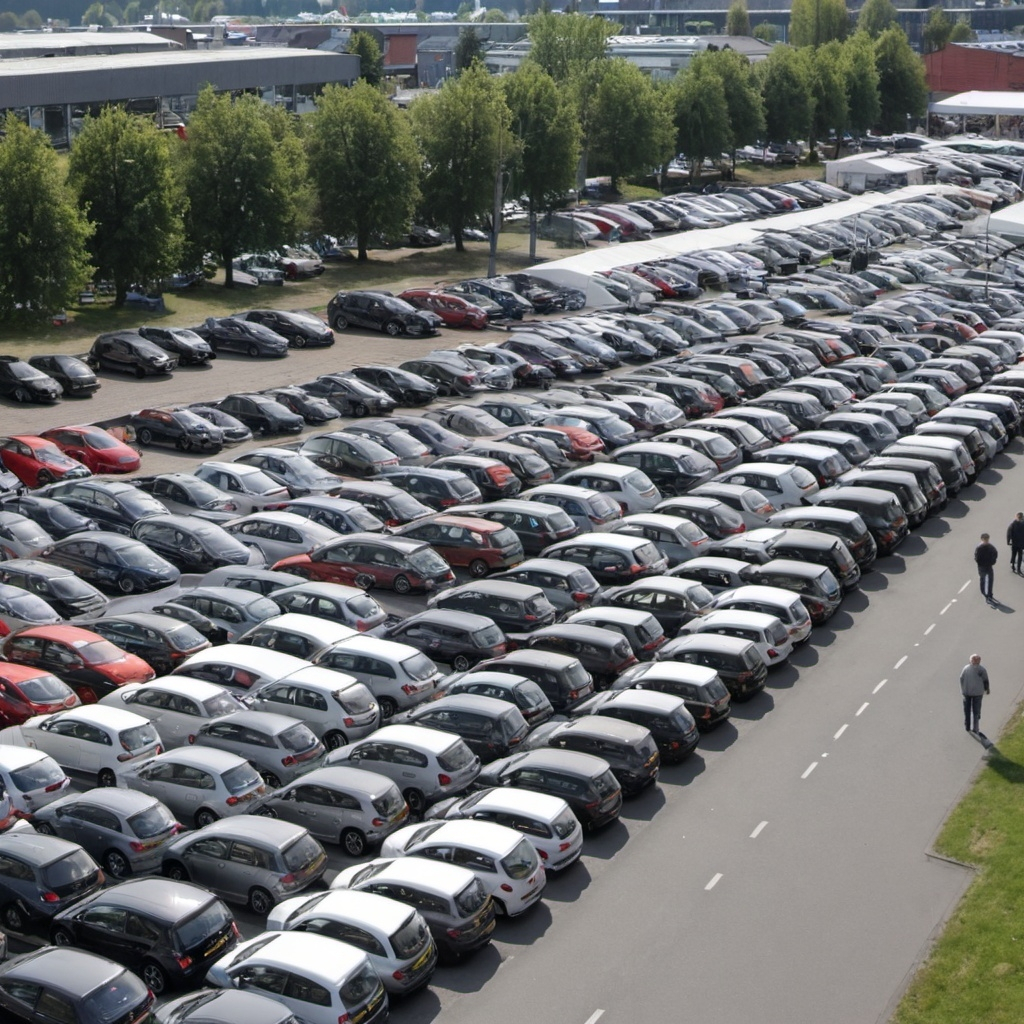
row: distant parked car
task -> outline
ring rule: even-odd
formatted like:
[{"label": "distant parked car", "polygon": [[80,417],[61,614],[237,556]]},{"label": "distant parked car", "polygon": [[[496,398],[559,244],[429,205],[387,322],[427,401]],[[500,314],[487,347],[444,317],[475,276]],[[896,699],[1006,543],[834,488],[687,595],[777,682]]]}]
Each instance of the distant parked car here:
[{"label": "distant parked car", "polygon": [[290,411],[287,407],[267,396],[256,393],[250,394],[231,394],[218,402],[216,407],[241,421],[255,433],[299,433],[306,426],[302,416]]},{"label": "distant parked car", "polygon": [[112,532],[100,531],[65,538],[56,542],[47,555],[49,561],[72,570],[82,579],[107,592],[127,594],[154,590],[176,583],[180,577],[180,571],[164,558],[154,552],[144,542]]},{"label": "distant parked car", "polygon": [[91,476],[91,471],[65,453],[49,439],[33,435],[23,434],[0,438],[0,469],[5,469],[27,487],[40,487],[58,480],[77,479]]},{"label": "distant parked car", "polygon": [[28,361],[31,366],[52,378],[62,387],[65,397],[78,396],[90,396],[102,387],[94,372],[85,361],[74,356],[58,354],[56,355],[39,355],[31,356]]},{"label": "distant parked car", "polygon": [[138,329],[139,335],[167,352],[177,356],[180,365],[205,365],[216,356],[209,343],[195,332],[187,329],[143,326]]},{"label": "distant parked car", "polygon": [[197,450],[204,451],[220,451],[223,441],[221,430],[189,410],[145,409],[131,415],[128,422],[141,446],[168,445],[183,451]]},{"label": "distant parked car", "polygon": [[386,292],[356,291],[348,292],[340,291],[328,303],[327,315],[328,321],[335,330],[344,330],[350,326],[369,328],[387,333],[392,336],[410,335],[415,336],[428,336],[436,334],[442,322],[440,317],[428,311],[420,310]]},{"label": "distant parked car", "polygon": [[223,444],[228,445],[233,445],[252,439],[252,431],[242,422],[224,411],[202,403],[190,405],[190,410],[220,429],[223,435]]},{"label": "distant parked car", "polygon": [[288,340],[269,328],[257,323],[253,323],[234,317],[213,318],[209,316],[203,325],[194,328],[195,332],[205,339],[216,352],[237,352],[253,357],[282,357],[287,355],[289,347]]},{"label": "distant parked car", "polygon": [[51,429],[42,432],[40,436],[52,442],[64,453],[82,464],[94,473],[132,473],[140,468],[141,458],[138,452],[103,429],[92,424]]},{"label": "distant parked car", "polygon": [[333,345],[335,340],[332,330],[318,318],[310,314],[272,309],[255,309],[235,315],[237,319],[263,325],[286,339],[293,348],[313,347],[328,347]]},{"label": "distant parked car", "polygon": [[0,358],[0,394],[22,403],[33,401],[38,402],[55,402],[59,400],[63,392],[61,384],[37,367],[15,356],[3,354]]},{"label": "distant parked car", "polygon": [[134,331],[119,331],[101,335],[94,341],[86,360],[92,369],[104,369],[133,374],[139,378],[173,372],[178,364],[178,357],[167,352],[152,342],[147,340]]},{"label": "distant parked car", "polygon": [[489,320],[488,312],[466,296],[425,288],[404,290],[398,297],[406,301],[416,308],[428,310],[439,316],[447,327],[456,327],[485,328]]},{"label": "distant parked car", "polygon": [[312,425],[321,425],[339,417],[339,410],[326,399],[311,394],[299,386],[286,386],[266,389],[265,394],[292,412],[303,417],[306,423]]},{"label": "distant parked car", "polygon": [[396,407],[397,403],[388,393],[366,382],[351,374],[325,374],[310,382],[298,386],[310,395],[325,400],[342,415],[360,417],[373,414],[378,415],[389,413]]}]

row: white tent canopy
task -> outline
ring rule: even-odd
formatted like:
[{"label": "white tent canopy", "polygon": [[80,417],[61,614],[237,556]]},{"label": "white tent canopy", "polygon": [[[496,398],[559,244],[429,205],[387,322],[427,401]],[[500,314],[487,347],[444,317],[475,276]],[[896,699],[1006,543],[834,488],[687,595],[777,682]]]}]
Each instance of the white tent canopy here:
[{"label": "white tent canopy", "polygon": [[1009,242],[1016,244],[1024,243],[1024,203],[1015,203],[989,215],[988,222],[988,231],[1001,236]]},{"label": "white tent canopy", "polygon": [[929,111],[936,114],[951,115],[972,115],[1019,116],[1024,115],[1024,93],[1008,91],[988,91],[976,90],[957,94],[929,104]]},{"label": "white tent canopy", "polygon": [[[883,186],[888,183],[922,184],[924,172],[922,164],[890,156],[884,152],[879,151],[851,155],[837,160],[825,161],[826,183],[843,187],[849,187],[856,192],[862,192],[875,186]],[[902,182],[894,181],[901,178]]]}]

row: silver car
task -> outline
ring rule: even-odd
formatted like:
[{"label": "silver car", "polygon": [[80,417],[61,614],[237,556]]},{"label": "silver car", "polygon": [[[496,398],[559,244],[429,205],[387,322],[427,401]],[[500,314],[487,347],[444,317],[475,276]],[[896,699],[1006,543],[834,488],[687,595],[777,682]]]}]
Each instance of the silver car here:
[{"label": "silver car", "polygon": [[287,612],[266,620],[247,632],[238,640],[238,644],[286,653],[307,660],[311,661],[320,653],[340,642],[361,635],[358,631],[348,626],[309,614]]},{"label": "silver car", "polygon": [[285,715],[256,711],[242,711],[204,724],[196,733],[195,747],[210,747],[237,754],[247,760],[259,773],[267,785],[275,788],[292,781],[320,764],[326,752],[325,747],[305,723]]},{"label": "silver car", "polygon": [[222,750],[190,747],[164,753],[146,761],[132,763],[117,778],[118,787],[140,791],[159,798],[182,822],[201,828],[221,818],[247,813],[249,802],[264,794],[267,788],[254,768],[242,757]]},{"label": "silver car", "polygon": [[408,819],[408,807],[396,784],[389,778],[371,771],[339,766],[315,769],[293,782],[265,796],[251,808],[250,813],[283,819],[306,827],[318,839],[340,844],[351,857],[362,857],[369,846],[378,844]]},{"label": "silver car", "polygon": [[272,599],[286,612],[300,613],[344,624],[361,632],[377,631],[387,621],[387,613],[374,599],[360,588],[326,582],[304,582],[272,592]]},{"label": "silver car", "polygon": [[255,508],[261,508],[269,503],[288,500],[290,494],[287,487],[271,478],[257,467],[252,467],[234,463],[218,461],[205,461],[194,468],[193,473],[196,477],[229,494],[232,501],[249,511]]},{"label": "silver car", "polygon": [[225,530],[245,545],[259,550],[269,566],[286,557],[303,554],[339,538],[335,531],[296,514],[282,511],[261,511],[224,523]]},{"label": "silver car", "polygon": [[324,893],[292,898],[276,906],[267,919],[267,930],[300,931],[324,935],[352,945],[365,952],[388,992],[394,994],[408,994],[429,983],[437,962],[437,950],[425,919],[418,911],[405,904],[387,897],[357,890],[338,889]]},{"label": "silver car", "polygon": [[254,914],[266,916],[278,901],[301,892],[319,879],[327,868],[327,856],[321,845],[302,826],[262,817],[241,819],[218,821],[180,837],[165,848],[163,858],[163,874],[172,879],[195,882],[226,900],[246,904]]},{"label": "silver car", "polygon": [[280,614],[280,609],[273,601],[259,594],[236,588],[211,586],[198,588],[178,594],[164,606],[172,613],[177,605],[199,613],[224,630],[229,641],[233,641],[264,620]]},{"label": "silver car", "polygon": [[164,847],[182,829],[170,810],[155,797],[129,790],[107,788],[63,797],[41,809],[32,817],[36,832],[57,836],[78,843],[114,878],[120,879],[157,870],[161,865]]}]

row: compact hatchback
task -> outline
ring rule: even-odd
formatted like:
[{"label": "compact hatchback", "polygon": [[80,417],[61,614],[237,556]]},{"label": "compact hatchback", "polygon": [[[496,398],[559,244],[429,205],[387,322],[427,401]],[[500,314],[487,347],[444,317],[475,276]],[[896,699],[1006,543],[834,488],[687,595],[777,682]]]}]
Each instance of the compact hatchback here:
[{"label": "compact hatchback", "polygon": [[582,536],[552,545],[543,552],[543,557],[573,562],[585,566],[600,583],[614,583],[661,575],[669,568],[669,560],[654,543],[642,536],[635,536],[616,533],[603,533]]},{"label": "compact hatchback", "polygon": [[613,688],[613,692],[633,689],[667,694],[684,699],[685,707],[693,717],[702,732],[726,720],[731,715],[731,700],[729,692],[716,670],[705,666],[678,662],[653,662],[636,666],[622,675]]},{"label": "compact hatchback", "polygon": [[0,780],[15,812],[27,817],[40,808],[59,799],[70,785],[70,780],[54,759],[40,751],[7,744],[0,744]]},{"label": "compact hatchback", "polygon": [[691,753],[698,743],[699,733],[695,719],[686,707],[682,697],[666,693],[628,689],[597,694],[575,709],[574,716],[597,715],[629,722],[648,730],[654,739],[663,763],[678,763]]},{"label": "compact hatchback", "polygon": [[479,578],[498,570],[516,565],[524,559],[524,547],[512,529],[485,519],[458,515],[444,514],[425,521],[418,521],[396,530],[396,535],[426,542],[453,567],[466,567],[471,576]]},{"label": "compact hatchback", "polygon": [[429,701],[403,716],[403,722],[454,734],[461,737],[472,751],[485,763],[510,753],[522,743],[530,729],[524,717],[516,707],[507,701],[477,694],[447,694],[436,701]]},{"label": "compact hatchback", "polygon": [[399,621],[387,632],[390,638],[417,648],[434,660],[450,664],[455,671],[465,671],[483,659],[504,654],[507,648],[506,637],[490,618],[472,613],[437,609],[429,609]]}]

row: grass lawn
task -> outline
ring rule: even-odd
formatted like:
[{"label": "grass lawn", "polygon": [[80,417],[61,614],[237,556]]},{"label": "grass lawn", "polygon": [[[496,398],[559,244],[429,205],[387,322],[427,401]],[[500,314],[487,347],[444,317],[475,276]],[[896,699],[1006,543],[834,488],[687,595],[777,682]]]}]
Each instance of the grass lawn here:
[{"label": "grass lawn", "polygon": [[945,825],[935,848],[942,854],[977,866],[980,871],[906,994],[893,1018],[893,1024],[1018,1024],[1024,1017],[1024,766],[1024,718],[1018,713],[972,788]]}]

